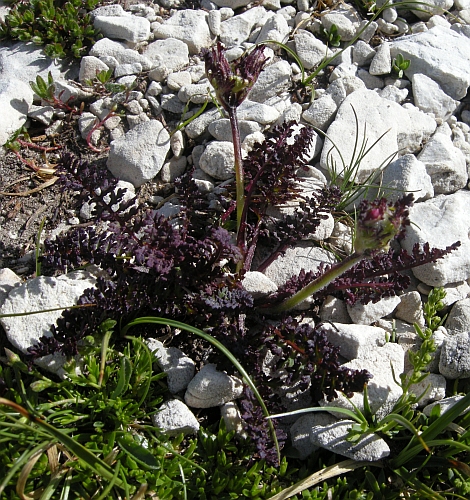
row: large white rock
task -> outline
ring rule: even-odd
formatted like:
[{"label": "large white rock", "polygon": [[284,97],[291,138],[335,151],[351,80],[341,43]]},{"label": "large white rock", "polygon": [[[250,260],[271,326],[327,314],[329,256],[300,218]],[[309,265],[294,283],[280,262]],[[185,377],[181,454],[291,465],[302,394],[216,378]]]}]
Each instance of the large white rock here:
[{"label": "large white rock", "polygon": [[361,160],[356,177],[357,183],[363,183],[380,168],[381,164],[386,164],[400,150],[400,154],[413,153],[421,147],[421,143],[429,138],[436,128],[435,120],[414,107],[403,107],[396,103],[380,97],[374,90],[359,89],[353,92],[345,98],[338,110],[336,118],[328,128],[320,162],[321,168],[328,169],[334,163],[338,173],[343,172],[342,157],[347,165],[351,163],[355,148],[356,135],[360,146],[365,139],[369,147],[377,141],[372,150]]},{"label": "large white rock", "polygon": [[315,67],[326,57],[332,57],[333,53],[324,43],[308,31],[300,29],[294,36],[295,46],[295,50],[305,69],[311,69]]},{"label": "large white rock", "polygon": [[443,91],[438,83],[426,75],[416,73],[411,76],[414,104],[425,113],[432,113],[439,122],[446,121],[453,113],[459,104],[459,102],[451,98]]},{"label": "large white rock", "polygon": [[[6,314],[37,311],[63,307],[68,307],[76,305],[78,299],[86,289],[93,287],[95,283],[95,277],[87,271],[77,271],[57,277],[40,277],[34,278],[12,289],[0,309],[0,314]],[[42,336],[52,337],[50,328],[62,314],[61,310],[23,316],[9,317],[0,318],[0,323],[3,327],[10,342],[20,351],[26,354],[28,348],[37,344]],[[47,355],[37,360],[36,364],[41,367],[60,375],[64,375],[63,365],[65,361],[65,357],[61,355]]]},{"label": "large white rock", "polygon": [[461,332],[447,337],[442,347],[439,365],[439,370],[442,375],[449,379],[466,378],[470,378],[470,332]]},{"label": "large white rock", "polygon": [[365,305],[357,301],[354,305],[348,305],[347,308],[349,314],[354,324],[365,325],[369,325],[393,312],[395,308],[400,302],[400,298],[396,296],[391,297],[385,297],[375,303],[371,302]]},{"label": "large white rock", "polygon": [[418,155],[418,160],[424,164],[431,180],[435,194],[449,194],[465,187],[467,183],[468,179],[467,169],[465,155],[459,148],[455,147],[450,136],[445,133],[441,133],[441,128],[436,132],[432,137],[424,146],[422,150]]},{"label": "large white rock", "polygon": [[452,335],[458,333],[466,332],[470,331],[470,298],[466,298],[456,302],[453,306],[451,310],[446,319],[445,326],[448,332]]},{"label": "large white rock", "polygon": [[342,420],[326,426],[314,426],[311,430],[311,440],[314,445],[327,449],[333,452],[347,457],[356,461],[373,461],[380,460],[387,457],[390,453],[390,449],[384,440],[375,434],[369,434],[352,443],[346,439],[351,428],[355,422],[351,420]]},{"label": "large white rock", "polygon": [[106,58],[109,62],[109,58],[114,58],[117,62],[117,64],[131,64],[138,63],[142,64],[142,69],[145,71],[151,70],[152,65],[151,61],[146,57],[140,54],[136,51],[127,47],[124,42],[121,42],[107,38],[102,38],[96,42],[90,50],[88,56],[94,56],[101,59]]},{"label": "large white rock", "polygon": [[[388,342],[381,347],[376,347],[367,351],[362,353],[360,358],[354,359],[342,365],[346,368],[354,370],[366,370],[374,376],[368,383],[367,388],[370,407],[373,414],[377,415],[378,418],[382,418],[391,412],[395,403],[402,394],[402,389],[394,380],[393,373],[399,381],[399,376],[404,370],[404,363],[405,353],[403,349],[400,345]],[[322,407],[329,408],[338,407],[353,410],[355,404],[362,412],[364,409],[364,396],[362,392],[356,392],[349,400],[341,394],[337,398],[330,402],[323,400],[319,402]],[[332,412],[336,417],[339,413]]]},{"label": "large white rock", "polygon": [[12,78],[0,80],[0,107],[2,116],[0,122],[0,146],[2,146],[9,140],[13,133],[22,127],[26,122],[28,111],[33,101],[33,92],[30,86],[22,81]]},{"label": "large white rock", "polygon": [[152,416],[152,421],[154,426],[160,428],[167,436],[176,436],[182,433],[186,435],[189,434],[195,434],[199,429],[199,423],[194,415],[191,411],[182,401],[175,399],[164,402],[161,406],[158,412]]},{"label": "large white rock", "polygon": [[266,14],[266,9],[261,6],[256,6],[238,15],[232,17],[222,22],[220,26],[220,41],[227,47],[231,47],[239,45],[248,40],[252,31],[255,26]]},{"label": "large white rock", "polygon": [[180,40],[175,38],[169,38],[162,40],[157,40],[149,44],[143,53],[144,57],[151,61],[152,69],[149,74],[149,78],[154,81],[163,81],[171,73],[182,69],[189,64],[189,50],[187,44]]},{"label": "large white rock", "polygon": [[440,195],[432,199],[417,203],[410,209],[410,215],[411,225],[407,227],[405,239],[400,243],[409,253],[417,242],[421,247],[426,243],[433,247],[442,249],[460,240],[461,247],[433,263],[426,264],[412,269],[414,276],[428,285],[435,287],[466,280],[470,277],[470,243],[469,239],[470,223],[467,217],[461,215],[470,213],[470,192],[462,190],[449,195]]},{"label": "large white rock", "polygon": [[460,100],[465,96],[470,85],[470,39],[450,29],[439,26],[436,26],[426,31],[402,37],[390,43],[390,47],[392,58],[396,57],[400,53],[411,62],[409,67],[404,73],[410,80],[413,75],[418,73],[426,75],[438,83],[446,94],[455,99]]},{"label": "large white rock", "polygon": [[112,141],[107,164],[108,169],[112,172],[114,176],[122,180],[128,181],[137,187],[154,178],[160,171],[165,161],[166,156],[170,148],[170,135],[159,120],[151,120],[139,124],[125,134],[122,138]]},{"label": "large white rock", "polygon": [[257,102],[263,102],[275,96],[279,95],[288,88],[291,82],[292,70],[291,66],[286,60],[281,60],[269,65],[262,70],[255,84],[249,94],[249,100]]},{"label": "large white rock", "polygon": [[171,393],[175,394],[186,388],[194,376],[195,372],[195,362],[187,356],[179,349],[175,347],[165,347],[164,344],[156,339],[149,338],[145,341],[151,351],[156,351],[157,362],[162,371],[167,374],[168,388]]},{"label": "large white rock", "polygon": [[95,29],[99,29],[105,37],[112,38],[121,39],[132,42],[140,42],[148,40],[150,33],[150,22],[146,19],[142,17],[132,16],[96,16],[93,22]]},{"label": "large white rock", "polygon": [[230,376],[223,372],[217,371],[215,364],[206,364],[200,370],[188,385],[184,398],[186,403],[193,408],[208,408],[216,406],[220,406],[241,396],[243,384],[238,377]]},{"label": "large white rock", "polygon": [[412,154],[407,154],[390,163],[386,168],[383,174],[382,181],[383,188],[388,201],[395,201],[402,197],[404,193],[409,192],[413,193],[415,201],[419,201],[428,199],[434,197],[434,190],[432,185],[431,178],[427,173],[425,165]]},{"label": "large white rock", "polygon": [[231,142],[219,141],[214,141],[208,144],[200,158],[199,163],[200,169],[215,179],[220,180],[227,180],[235,175],[234,164],[234,154],[233,145]]},{"label": "large white rock", "polygon": [[183,10],[178,10],[173,13],[170,18],[166,19],[163,23],[159,24],[154,28],[153,33],[156,39],[161,39],[174,38],[182,41],[188,46],[190,54],[199,54],[202,48],[208,48],[214,43],[214,37],[210,31],[209,26],[207,21],[208,13],[202,10],[196,10],[187,9]]},{"label": "large white rock", "polygon": [[369,353],[386,344],[386,332],[381,328],[373,326],[352,324],[332,323],[324,323],[321,328],[326,334],[330,343],[339,348],[339,354],[347,360],[351,360],[365,357]]}]

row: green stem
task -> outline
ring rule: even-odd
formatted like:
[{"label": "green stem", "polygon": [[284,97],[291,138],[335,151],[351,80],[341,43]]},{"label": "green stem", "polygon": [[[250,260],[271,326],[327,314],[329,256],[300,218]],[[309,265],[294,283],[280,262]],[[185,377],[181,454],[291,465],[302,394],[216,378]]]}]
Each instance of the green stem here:
[{"label": "green stem", "polygon": [[356,252],[347,257],[342,261],[334,265],[322,275],[311,282],[294,295],[285,300],[280,304],[269,311],[277,314],[292,309],[310,296],[326,286],[353,266],[358,262],[364,258],[364,255]]}]

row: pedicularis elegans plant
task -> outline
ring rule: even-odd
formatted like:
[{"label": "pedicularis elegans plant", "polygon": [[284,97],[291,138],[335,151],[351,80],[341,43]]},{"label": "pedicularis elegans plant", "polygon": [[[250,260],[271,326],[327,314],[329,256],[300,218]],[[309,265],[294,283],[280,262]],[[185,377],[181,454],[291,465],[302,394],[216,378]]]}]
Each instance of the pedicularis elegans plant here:
[{"label": "pedicularis elegans plant", "polygon": [[[277,464],[280,455],[270,436],[266,412],[283,413],[285,398],[302,392],[314,402],[326,396],[331,401],[341,392],[347,395],[363,390],[371,375],[364,370],[350,370],[341,365],[337,348],[330,344],[321,324],[315,327],[305,324],[297,307],[310,296],[312,316],[328,294],[344,300],[349,304],[375,302],[384,297],[395,295],[406,289],[410,281],[404,270],[437,260],[459,246],[458,242],[445,249],[415,248],[409,253],[390,243],[403,237],[413,196],[407,195],[393,204],[383,199],[361,203],[357,212],[353,253],[335,264],[322,266],[315,272],[302,271],[269,296],[255,297],[243,287],[243,279],[249,270],[263,271],[288,249],[315,232],[322,220],[335,211],[342,194],[336,186],[327,186],[308,196],[302,194],[297,186],[298,171],[305,168],[313,131],[292,122],[280,125],[265,134],[266,139],[243,158],[236,111],[249,92],[266,63],[263,47],[257,47],[249,54],[229,64],[221,44],[203,53],[208,77],[232,125],[235,155],[235,186],[218,187],[208,198],[199,191],[189,171],[176,182],[179,212],[169,219],[152,210],[139,209],[136,199],[126,201],[109,173],[65,155],[59,167],[64,188],[79,193],[93,206],[96,224],[76,228],[52,241],[45,242],[41,265],[42,272],[52,274],[95,265],[103,269],[94,287],[85,291],[76,307],[66,310],[52,328],[52,335],[41,339],[30,351],[30,360],[52,353],[62,353],[72,358],[102,340],[103,324],[114,324],[106,338],[117,350],[137,324],[140,336],[145,337],[168,333],[162,323],[191,325],[177,336],[178,346],[202,359],[215,361],[220,369],[234,373],[234,363],[195,342],[191,332],[203,332],[211,336],[245,366],[258,391],[255,398],[252,384],[246,384],[240,407],[246,430],[256,447],[255,457]],[[299,207],[290,215],[277,220],[267,215],[268,207],[295,201]],[[276,429],[281,448],[287,435],[280,429]],[[266,408],[258,405],[259,396],[265,400]],[[233,240],[232,228],[238,233]]]}]

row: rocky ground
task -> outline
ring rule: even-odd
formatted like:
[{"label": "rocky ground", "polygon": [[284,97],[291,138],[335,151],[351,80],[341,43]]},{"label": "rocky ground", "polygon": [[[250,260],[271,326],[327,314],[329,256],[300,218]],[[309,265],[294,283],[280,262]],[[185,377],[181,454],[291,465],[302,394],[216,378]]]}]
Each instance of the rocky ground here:
[{"label": "rocky ground", "polygon": [[[197,112],[210,97],[199,52],[220,40],[229,49],[228,56],[235,59],[255,43],[271,40],[285,43],[297,54],[299,62],[271,43],[266,53],[272,58],[247,100],[239,109],[243,146],[247,151],[272,126],[292,119],[326,132],[328,139],[317,134],[303,185],[306,192],[327,182],[329,164],[341,165],[341,156],[331,145],[337,145],[344,159],[353,157],[356,137],[376,146],[359,164],[357,182],[366,183],[379,167],[393,161],[380,178],[391,199],[404,191],[414,191],[417,203],[411,214],[413,223],[404,244],[408,249],[416,242],[442,247],[461,240],[462,247],[446,260],[416,271],[412,294],[367,308],[348,308],[343,304],[326,304],[323,318],[347,325],[336,339],[342,345],[358,326],[366,341],[342,354],[349,360],[363,359],[357,367],[377,370],[378,359],[365,355],[390,326],[392,314],[400,321],[398,329],[406,343],[415,320],[422,321],[421,295],[434,286],[445,286],[448,292],[447,305],[461,304],[450,325],[452,333],[467,337],[446,341],[449,353],[468,348],[467,296],[470,292],[469,212],[470,116],[467,93],[470,82],[470,2],[464,0],[431,1],[425,12],[389,8],[367,27],[367,17],[352,5],[267,0],[251,4],[243,0],[204,1],[196,8],[170,0],[159,3],[111,2],[94,14],[94,22],[104,34],[78,66],[60,67],[44,58],[36,47],[8,43],[0,48],[0,101],[4,115],[0,128],[0,137],[3,144],[23,125],[28,129],[17,155],[6,147],[0,157],[0,268],[10,268],[22,279],[33,277],[35,245],[40,223],[45,220],[45,234],[64,227],[88,223],[86,209],[73,193],[61,191],[54,181],[54,167],[61,151],[71,152],[122,179],[130,193],[137,191],[142,202],[170,214],[178,207],[171,203],[172,182],[192,164],[200,191],[210,193],[217,184],[233,178],[233,156],[228,125],[211,103],[199,117],[170,137],[180,121]],[[326,253],[312,242],[299,245],[264,273],[276,287],[302,267],[315,269]],[[325,45],[334,24],[343,44],[354,42],[315,79],[315,101],[302,83],[302,65],[307,73],[339,49]],[[56,97],[67,101],[74,110],[60,110],[35,98],[29,84],[38,74],[45,78],[52,70],[56,84]],[[436,366],[434,400],[444,397],[445,378],[470,377],[470,363],[454,368],[450,353],[442,367]],[[327,220],[320,239],[349,245],[347,228]],[[131,89],[110,92],[96,82],[93,86],[86,84],[97,72],[112,69],[115,82]],[[381,400],[382,386],[390,386],[391,373],[378,376],[376,409],[389,407],[394,396],[392,389]],[[391,64],[401,56],[411,62],[401,75]],[[387,370],[396,353],[390,351],[385,365],[379,370]],[[404,371],[404,355],[395,367]]]}]

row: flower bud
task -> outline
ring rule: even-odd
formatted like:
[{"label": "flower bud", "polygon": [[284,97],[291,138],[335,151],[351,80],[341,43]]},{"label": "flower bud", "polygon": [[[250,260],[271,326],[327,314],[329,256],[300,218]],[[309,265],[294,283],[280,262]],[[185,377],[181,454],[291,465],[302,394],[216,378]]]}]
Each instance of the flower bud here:
[{"label": "flower bud", "polygon": [[394,203],[387,203],[387,199],[383,198],[370,202],[363,200],[359,207],[359,211],[356,222],[354,248],[355,252],[361,255],[369,255],[378,251],[388,249],[391,240],[403,236],[406,226],[410,224],[408,207],[412,205],[413,195],[409,194]]}]

